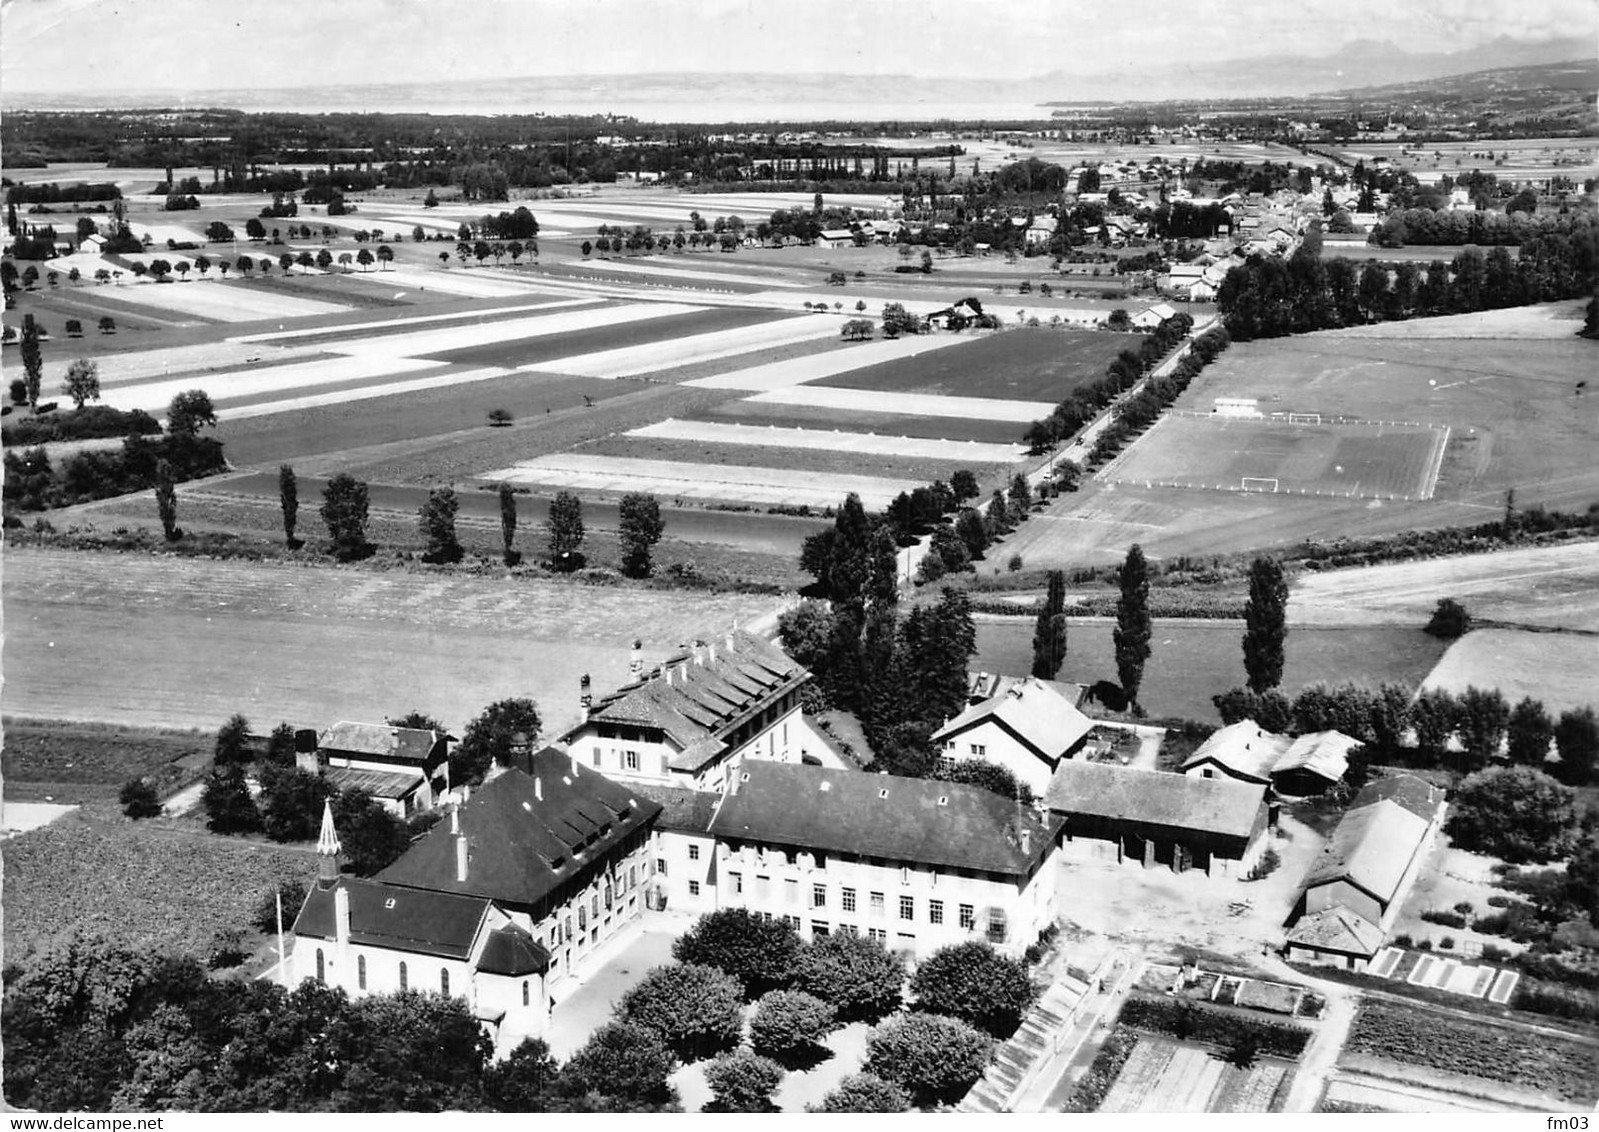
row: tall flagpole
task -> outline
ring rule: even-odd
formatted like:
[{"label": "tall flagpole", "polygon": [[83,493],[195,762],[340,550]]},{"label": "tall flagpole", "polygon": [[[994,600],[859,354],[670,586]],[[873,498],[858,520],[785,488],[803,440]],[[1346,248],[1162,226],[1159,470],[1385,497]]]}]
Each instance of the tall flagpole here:
[{"label": "tall flagpole", "polygon": [[277,948],[279,959],[279,972],[282,985],[287,988],[289,984],[289,979],[286,967],[283,928],[283,911],[281,895],[281,888],[275,889],[277,925]]}]

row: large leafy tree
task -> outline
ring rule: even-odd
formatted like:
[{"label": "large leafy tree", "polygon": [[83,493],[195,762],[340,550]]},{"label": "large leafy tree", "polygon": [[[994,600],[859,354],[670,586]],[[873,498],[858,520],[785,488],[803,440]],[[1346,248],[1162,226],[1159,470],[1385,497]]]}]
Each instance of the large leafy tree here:
[{"label": "large leafy tree", "polygon": [[1252,562],[1250,570],[1249,595],[1245,607],[1246,630],[1243,640],[1244,661],[1250,689],[1260,694],[1281,684],[1285,658],[1285,644],[1288,631],[1287,622],[1288,587],[1281,563],[1261,556]]},{"label": "large leafy tree", "polygon": [[584,559],[580,549],[585,535],[581,500],[573,492],[561,491],[551,503],[546,523],[550,564],[555,570],[567,572],[582,568]]},{"label": "large leafy tree", "polygon": [[510,758],[513,739],[518,733],[524,736],[529,744],[536,743],[542,727],[542,720],[536,703],[528,698],[508,698],[490,704],[468,724],[460,742],[450,756],[450,775],[452,784],[468,784],[480,781],[494,763],[506,765]]},{"label": "large leafy tree", "polygon": [[1542,863],[1564,859],[1577,845],[1577,820],[1574,791],[1530,766],[1491,767],[1466,778],[1452,797],[1446,831],[1457,847],[1493,855],[1515,864]]},{"label": "large leafy tree", "polygon": [[652,1029],[678,1056],[690,1061],[711,1056],[737,1045],[743,1030],[742,995],[738,980],[718,969],[697,964],[675,964],[656,967],[624,994],[617,1008],[618,1018]]},{"label": "large leafy tree", "polygon": [[319,511],[332,541],[332,552],[341,561],[351,561],[367,556],[372,549],[366,538],[366,529],[368,518],[368,486],[347,473],[339,473],[329,480],[324,489],[324,499]]},{"label": "large leafy tree", "polygon": [[304,841],[317,837],[324,801],[335,793],[322,777],[299,770],[295,767],[266,764],[261,769],[261,793],[258,801],[264,830],[269,838],[281,842]]},{"label": "large leafy tree", "polygon": [[1471,686],[1457,700],[1458,708],[1457,727],[1463,749],[1459,757],[1459,769],[1469,772],[1481,768],[1497,755],[1506,733],[1510,718],[1510,709],[1502,694],[1496,689],[1485,690]]},{"label": "large leafy tree", "polygon": [[801,1055],[813,1049],[835,1025],[836,1011],[832,1005],[812,995],[798,991],[775,990],[763,995],[757,1002],[750,1022],[751,1042],[757,1052],[780,1059]]},{"label": "large leafy tree", "polygon": [[640,578],[649,576],[652,568],[651,556],[654,545],[659,542],[665,529],[657,499],[652,494],[635,492],[624,495],[619,504],[619,536],[622,554],[622,571],[626,576]]},{"label": "large leafy tree", "polygon": [[940,780],[979,787],[1000,795],[1030,804],[1034,801],[1033,792],[1026,784],[1020,781],[1007,766],[978,758],[956,760],[946,768],[940,768],[935,775]]},{"label": "large leafy tree", "polygon": [[1054,679],[1064,662],[1067,650],[1067,629],[1064,607],[1065,580],[1063,571],[1049,571],[1046,597],[1038,612],[1033,641],[1032,675],[1042,679]]},{"label": "large leafy tree", "polygon": [[778,1062],[747,1050],[739,1050],[719,1056],[706,1067],[705,1076],[713,1095],[713,1101],[706,1109],[721,1112],[765,1112],[776,1111],[770,1098],[784,1076],[784,1069]]},{"label": "large leafy tree", "polygon": [[1149,583],[1147,562],[1140,546],[1132,544],[1119,571],[1120,594],[1117,606],[1117,623],[1112,635],[1119,681],[1129,703],[1137,704],[1145,663],[1151,654],[1152,624],[1148,606]]},{"label": "large leafy tree", "polygon": [[869,1073],[858,1073],[847,1076],[818,1103],[807,1106],[807,1112],[830,1113],[894,1113],[907,1111],[911,1105],[909,1096],[898,1086]]},{"label": "large leafy tree", "polygon": [[188,390],[174,396],[168,408],[167,427],[169,434],[176,436],[195,436],[203,426],[214,426],[218,420],[211,400],[204,390]]},{"label": "large leafy tree", "polygon": [[206,780],[201,799],[202,805],[207,815],[207,828],[216,833],[225,835],[255,832],[261,827],[261,816],[246,784],[243,766],[238,764],[216,765]]},{"label": "large leafy tree", "polygon": [[372,875],[397,860],[409,847],[410,835],[406,824],[365,793],[354,788],[343,791],[333,798],[333,813],[343,851],[354,871],[361,876]]},{"label": "large leafy tree", "polygon": [[439,486],[431,489],[419,512],[419,527],[425,543],[424,561],[436,564],[451,564],[461,561],[463,549],[457,537],[455,521],[459,503],[453,488],[448,486]]},{"label": "large leafy tree", "polygon": [[1024,965],[999,954],[989,943],[974,940],[941,948],[919,966],[910,983],[910,991],[923,1011],[959,1018],[1002,1040],[1014,1033],[1037,994]]},{"label": "large leafy tree", "polygon": [[392,995],[373,995],[357,1000],[350,1006],[350,1024],[361,1055],[346,1067],[343,1086],[335,1096],[335,1107],[345,1111],[388,1111],[433,1112],[481,1107],[481,1078],[492,1054],[492,1043],[464,998],[408,992]]},{"label": "large leafy tree", "polygon": [[875,1027],[868,1038],[864,1071],[900,1086],[918,1104],[949,1103],[961,1098],[982,1075],[993,1055],[994,1039],[961,1020],[934,1014],[899,1014]]},{"label": "large leafy tree", "polygon": [[889,952],[881,942],[867,937],[839,933],[817,939],[804,948],[794,969],[793,987],[832,1004],[840,1021],[875,1021],[900,1008],[905,975],[902,958]]},{"label": "large leafy tree", "polygon": [[214,743],[213,760],[216,765],[228,765],[250,761],[252,736],[247,718],[239,713],[235,713],[219,728]]},{"label": "large leafy tree", "polygon": [[780,921],[764,919],[760,914],[739,908],[726,908],[704,915],[673,944],[673,956],[681,963],[713,967],[737,979],[745,997],[751,999],[789,982],[801,948],[801,941],[792,927]]},{"label": "large leafy tree", "polygon": [[1560,760],[1557,774],[1569,785],[1583,785],[1592,782],[1599,764],[1599,718],[1591,707],[1564,711],[1555,727],[1555,740]]},{"label": "large leafy tree", "polygon": [[554,1090],[559,1074],[559,1067],[546,1042],[539,1038],[527,1038],[511,1051],[504,1060],[490,1064],[483,1073],[483,1090],[486,1101],[495,1109],[502,1112],[532,1112],[545,1110],[549,1096]]},{"label": "large leafy tree", "polygon": [[77,359],[69,364],[64,381],[63,392],[73,402],[76,409],[81,411],[88,401],[101,399],[101,392],[97,364],[91,360]]},{"label": "large leafy tree", "polygon": [[1525,696],[1511,711],[1508,722],[1508,752],[1511,762],[1542,768],[1549,753],[1554,736],[1554,724],[1541,702]]},{"label": "large leafy tree", "polygon": [[676,1067],[677,1059],[658,1034],[648,1027],[624,1020],[609,1022],[595,1030],[586,1043],[562,1066],[557,1083],[558,1093],[574,1097],[594,1096],[613,1097],[639,1104],[671,1104],[678,1098],[668,1079]]}]

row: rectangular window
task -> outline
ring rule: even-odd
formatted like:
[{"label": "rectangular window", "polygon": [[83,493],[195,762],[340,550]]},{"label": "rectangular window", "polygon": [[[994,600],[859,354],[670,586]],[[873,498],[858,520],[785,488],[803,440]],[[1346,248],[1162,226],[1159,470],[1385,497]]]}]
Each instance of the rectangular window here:
[{"label": "rectangular window", "polygon": [[698,896],[700,892],[700,884],[696,881],[690,881],[688,885],[689,893],[692,896]]},{"label": "rectangular window", "polygon": [[769,898],[770,892],[770,880],[769,876],[757,875],[755,879],[755,894],[758,899],[764,901]]},{"label": "rectangular window", "polygon": [[960,904],[958,911],[960,928],[967,930],[973,930],[975,923],[974,906],[969,904]]},{"label": "rectangular window", "polygon": [[793,906],[799,902],[799,885],[797,880],[791,879],[785,880],[785,902]]},{"label": "rectangular window", "polygon": [[933,924],[941,924],[944,922],[943,917],[943,901],[939,900],[931,900],[929,903],[929,921]]},{"label": "rectangular window", "polygon": [[591,909],[590,907],[591,916],[598,917],[600,910],[600,899],[597,893],[591,897]]},{"label": "rectangular window", "polygon": [[639,755],[637,751],[630,750],[625,752],[624,759],[624,763],[625,769],[636,772],[639,768]]},{"label": "rectangular window", "polygon": [[826,871],[827,861],[826,853],[820,851],[813,851],[814,868],[821,871]]},{"label": "rectangular window", "polygon": [[829,933],[830,929],[828,923],[820,921],[812,921],[811,927],[813,937],[817,938],[826,937]]},{"label": "rectangular window", "polygon": [[665,858],[658,858],[656,861],[656,874],[662,876],[666,876],[668,872]]},{"label": "rectangular window", "polygon": [[601,749],[598,745],[593,748],[592,761],[594,767],[601,767],[602,763]]},{"label": "rectangular window", "polygon": [[870,907],[872,916],[879,918],[883,917],[885,913],[885,898],[883,893],[873,891],[870,895]]},{"label": "rectangular window", "polygon": [[982,757],[986,755],[986,745],[978,744],[970,744],[970,749],[972,757]]},{"label": "rectangular window", "polygon": [[914,920],[914,897],[906,896],[899,897],[899,918],[903,920]]},{"label": "rectangular window", "polygon": [[732,893],[740,895],[743,891],[743,880],[742,873],[731,871],[727,874]]},{"label": "rectangular window", "polygon": [[811,907],[816,908],[821,908],[826,906],[826,885],[813,884],[812,889],[812,896]]},{"label": "rectangular window", "polygon": [[856,891],[852,888],[843,888],[841,896],[841,904],[842,910],[848,913],[853,913],[856,909]]},{"label": "rectangular window", "polygon": [[888,938],[886,930],[875,928],[868,928],[868,934],[869,938],[875,940],[884,941]]},{"label": "rectangular window", "polygon": [[700,846],[691,844],[688,848],[688,858],[692,861],[696,861],[700,859]]}]

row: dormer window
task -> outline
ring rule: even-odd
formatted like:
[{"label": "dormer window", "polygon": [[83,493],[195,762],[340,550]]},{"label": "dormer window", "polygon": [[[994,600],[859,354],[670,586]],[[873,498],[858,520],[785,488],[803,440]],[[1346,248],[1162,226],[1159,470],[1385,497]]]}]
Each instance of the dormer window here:
[{"label": "dormer window", "polygon": [[887,799],[889,791],[885,788],[881,788],[878,795],[880,799]]},{"label": "dormer window", "polygon": [[945,807],[948,803],[948,797],[940,795],[937,800],[937,805],[940,807]]},{"label": "dormer window", "polygon": [[386,910],[393,910],[396,905],[396,898],[390,897],[385,900],[384,906]]}]

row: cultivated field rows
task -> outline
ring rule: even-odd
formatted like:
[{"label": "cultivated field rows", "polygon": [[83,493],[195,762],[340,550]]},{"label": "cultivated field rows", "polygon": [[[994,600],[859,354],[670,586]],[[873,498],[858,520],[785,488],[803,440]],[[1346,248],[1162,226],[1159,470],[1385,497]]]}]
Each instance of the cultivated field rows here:
[{"label": "cultivated field rows", "polygon": [[827,319],[795,319],[675,338],[668,341],[642,344],[562,358],[557,366],[543,363],[518,368],[537,369],[558,369],[561,373],[600,378],[625,378],[664,371],[698,363],[723,359],[797,343],[835,339],[839,333],[837,323]]},{"label": "cultivated field rows", "polygon": [[[685,383],[696,387],[761,392],[784,389],[889,360],[912,357],[959,344],[963,339],[954,336],[887,339],[860,343],[848,350],[760,365]],[[829,323],[836,334],[837,323]]]},{"label": "cultivated field rows", "polygon": [[630,432],[625,435],[771,448],[821,449],[866,454],[988,463],[1009,463],[1024,458],[1027,450],[1021,445],[984,444],[973,441],[959,441],[797,428],[670,419]]},{"label": "cultivated field rows", "polygon": [[753,403],[810,406],[846,411],[875,412],[961,419],[975,419],[1016,422],[1019,426],[1047,415],[1055,407],[1052,403],[1042,402],[851,389],[831,386],[799,385],[791,388],[779,388],[748,398]]},{"label": "cultivated field rows", "polygon": [[216,280],[157,284],[152,281],[136,281],[133,285],[110,288],[101,292],[101,297],[222,322],[247,322],[271,319],[295,319],[339,314],[351,308],[343,305],[292,294],[292,282],[280,281],[281,290],[245,286],[239,281]]}]

